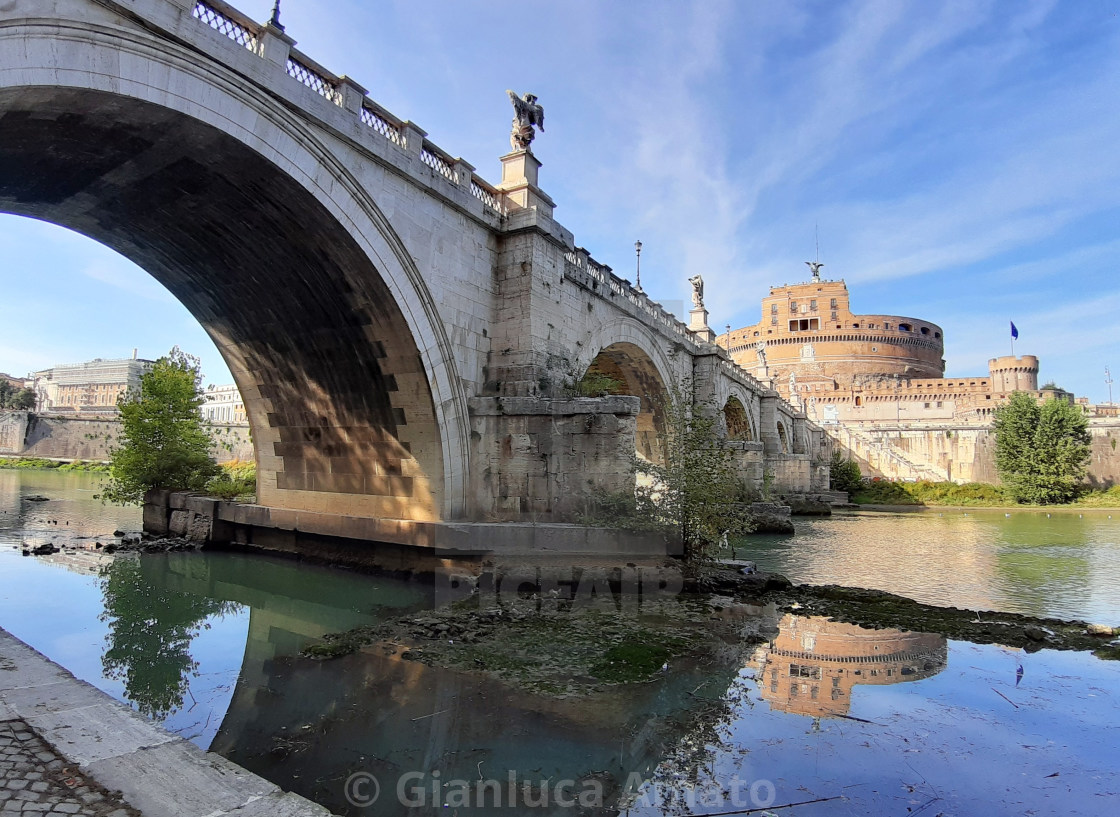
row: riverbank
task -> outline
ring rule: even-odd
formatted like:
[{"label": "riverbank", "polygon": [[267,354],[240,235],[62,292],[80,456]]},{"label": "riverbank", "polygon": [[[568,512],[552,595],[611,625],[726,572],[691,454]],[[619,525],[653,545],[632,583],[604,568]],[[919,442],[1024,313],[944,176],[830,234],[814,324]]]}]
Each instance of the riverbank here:
[{"label": "riverbank", "polygon": [[109,466],[107,461],[90,461],[35,457],[31,458],[21,457],[0,457],[0,469],[26,469],[67,471],[108,472]]},{"label": "riverbank", "polygon": [[1054,505],[1019,504],[1005,497],[1000,487],[989,483],[915,482],[878,481],[864,482],[860,489],[850,494],[852,504],[862,507],[952,507],[1006,509],[1040,509],[1065,508],[1082,510],[1087,508],[1120,509],[1120,484],[1104,489],[1087,489],[1073,502]]},{"label": "riverbank", "polygon": [[5,786],[16,794],[3,808],[3,814],[15,813],[12,803],[27,813],[102,815],[109,817],[219,817],[230,814],[239,817],[329,817],[330,812],[298,795],[283,792],[279,787],[213,753],[204,752],[190,742],[169,733],[68,672],[4,630],[0,631],[0,726],[7,724],[12,737],[2,762],[9,764],[14,775]]}]

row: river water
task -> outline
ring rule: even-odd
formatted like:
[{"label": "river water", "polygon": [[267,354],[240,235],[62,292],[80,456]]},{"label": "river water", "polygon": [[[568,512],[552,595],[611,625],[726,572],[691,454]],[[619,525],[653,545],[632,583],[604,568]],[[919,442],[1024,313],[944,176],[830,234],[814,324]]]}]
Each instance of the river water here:
[{"label": "river water", "polygon": [[[739,611],[758,618],[769,641],[735,660],[673,662],[656,681],[566,698],[533,694],[482,675],[439,669],[386,650],[370,650],[326,662],[300,658],[298,650],[325,634],[431,607],[433,588],[252,555],[201,553],[106,557],[95,547],[139,526],[139,512],[99,504],[96,475],[0,470],[0,625],[88,681],[193,741],[343,814],[704,814],[805,803],[775,814],[1107,814],[1120,794],[1120,666],[1083,653],[1036,652],[952,641],[930,634],[872,630],[759,608]],[[1117,523],[1105,512],[1076,516],[957,512],[799,520],[796,537],[759,537],[736,544],[738,553],[802,581],[858,584],[976,609],[1002,609],[1120,623]],[[22,550],[47,541],[69,546],[60,555],[22,556]]]}]

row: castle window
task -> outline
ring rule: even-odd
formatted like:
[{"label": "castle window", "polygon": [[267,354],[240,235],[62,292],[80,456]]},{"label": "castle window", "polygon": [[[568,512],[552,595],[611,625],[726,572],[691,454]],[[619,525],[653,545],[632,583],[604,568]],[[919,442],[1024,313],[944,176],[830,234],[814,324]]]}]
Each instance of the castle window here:
[{"label": "castle window", "polygon": [[861,406],[862,404],[862,399],[860,396],[856,396],[855,399],[855,406]]},{"label": "castle window", "polygon": [[939,332],[935,332],[934,334],[935,338],[941,338],[941,333]]},{"label": "castle window", "polygon": [[922,335],[928,335],[930,331],[928,327],[921,327],[920,331]]},{"label": "castle window", "polygon": [[898,326],[899,331],[903,331],[908,332],[912,331],[912,325],[904,323],[900,323]]},{"label": "castle window", "polygon": [[771,320],[771,325],[777,325],[778,321],[778,319],[775,315]]},{"label": "castle window", "polygon": [[[830,319],[834,321],[837,320],[838,315],[837,311],[833,310],[830,314]],[[836,328],[840,328],[839,326]]]},{"label": "castle window", "polygon": [[852,326],[853,328],[858,329],[860,328],[860,324],[857,322],[858,323],[853,323]]},{"label": "castle window", "polygon": [[775,316],[778,312],[778,304],[776,303],[772,303],[771,306],[771,314],[775,314]]},{"label": "castle window", "polygon": [[837,309],[838,304],[836,298],[831,298],[830,303],[830,308],[833,309]]},{"label": "castle window", "polygon": [[926,401],[923,405],[924,410],[925,409],[930,409],[931,407],[931,403],[927,402]]},{"label": "castle window", "polygon": [[810,310],[812,311],[816,311],[818,307],[817,308],[817,303],[816,299],[811,299],[810,302]]},{"label": "castle window", "polygon": [[798,309],[798,305],[796,301],[790,301],[789,308],[791,313],[796,313]]},{"label": "castle window", "polygon": [[789,677],[795,677],[806,678],[818,680],[821,678],[821,668],[807,665],[800,665],[791,663],[789,666]]}]

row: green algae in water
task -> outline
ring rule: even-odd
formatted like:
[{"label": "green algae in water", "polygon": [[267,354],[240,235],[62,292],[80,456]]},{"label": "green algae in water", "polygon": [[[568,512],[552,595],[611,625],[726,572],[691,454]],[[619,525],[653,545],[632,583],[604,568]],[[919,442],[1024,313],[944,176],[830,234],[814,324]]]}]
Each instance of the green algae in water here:
[{"label": "green algae in water", "polygon": [[602,681],[618,683],[624,683],[645,680],[660,672],[669,658],[675,654],[668,647],[649,643],[632,641],[614,646],[607,650],[601,661],[591,667],[591,674]]}]

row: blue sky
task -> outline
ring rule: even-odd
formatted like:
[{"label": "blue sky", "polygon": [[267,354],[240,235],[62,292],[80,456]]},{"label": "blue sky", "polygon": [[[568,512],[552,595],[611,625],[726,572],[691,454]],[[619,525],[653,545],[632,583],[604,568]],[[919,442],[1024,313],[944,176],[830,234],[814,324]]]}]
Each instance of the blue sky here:
[{"label": "blue sky", "polygon": [[[713,328],[755,323],[768,285],[805,280],[817,228],[825,277],[847,279],[854,311],[926,318],[944,327],[948,376],[984,374],[987,358],[1010,353],[1009,319],[1021,330],[1015,350],[1042,358],[1042,377],[1096,401],[1107,400],[1104,366],[1120,369],[1120,0],[909,2],[538,1],[498,2],[284,0],[282,20],[305,54],[369,87],[372,99],[429,131],[429,138],[496,182],[511,115],[504,89],[534,92],[547,109],[546,132],[535,141],[543,188],[557,203],[556,216],[597,259],[631,278],[635,238],[643,240],[642,284],[655,298],[678,303],[688,298],[688,276],[703,274]],[[108,249],[49,225],[0,215],[1,370],[13,373],[100,356],[159,356],[175,344],[202,356],[208,382],[229,382],[228,372],[198,324],[153,280]],[[271,0],[238,0],[236,6],[258,21],[268,18]]]}]

